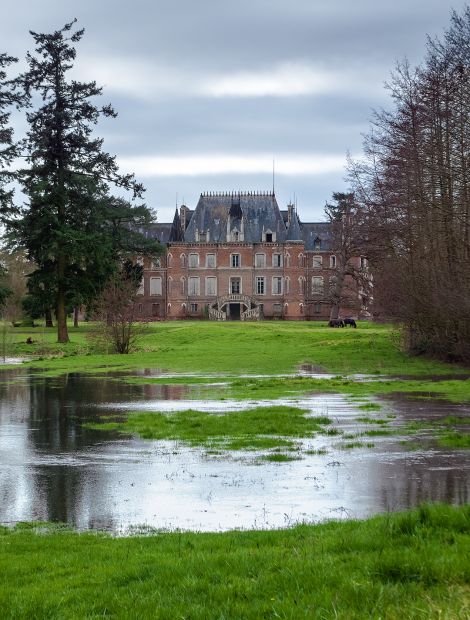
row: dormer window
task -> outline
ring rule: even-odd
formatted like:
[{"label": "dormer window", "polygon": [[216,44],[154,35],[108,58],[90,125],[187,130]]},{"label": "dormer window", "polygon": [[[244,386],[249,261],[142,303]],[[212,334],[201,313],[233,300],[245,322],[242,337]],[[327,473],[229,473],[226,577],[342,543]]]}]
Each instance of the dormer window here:
[{"label": "dormer window", "polygon": [[272,236],[273,237],[272,233],[266,233],[266,242],[272,242],[273,240]]},{"label": "dormer window", "polygon": [[314,250],[321,250],[321,239],[318,237],[316,237],[314,241]]}]

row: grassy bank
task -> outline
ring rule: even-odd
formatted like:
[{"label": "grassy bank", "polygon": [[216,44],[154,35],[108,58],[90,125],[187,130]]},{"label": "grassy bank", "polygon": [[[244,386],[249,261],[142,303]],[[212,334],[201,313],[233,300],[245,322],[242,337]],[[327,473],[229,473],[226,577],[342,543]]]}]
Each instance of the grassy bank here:
[{"label": "grassy bank", "polygon": [[[93,372],[104,369],[160,368],[178,372],[184,371],[238,373],[279,373],[295,371],[300,364],[310,364],[323,370],[337,374],[360,373],[385,374],[439,374],[455,372],[455,367],[427,359],[409,357],[400,350],[397,335],[389,325],[361,323],[357,329],[329,329],[324,323],[310,322],[278,322],[238,323],[186,322],[150,323],[135,353],[125,356],[97,352],[87,338],[88,325],[84,324],[77,329],[70,328],[71,342],[65,345],[57,345],[55,330],[42,328],[18,328],[11,331],[10,355],[38,355],[45,358],[50,355],[55,358],[32,362],[31,365],[53,373],[84,371]],[[33,338],[34,344],[26,345],[27,337]]]},{"label": "grassy bank", "polygon": [[424,506],[406,513],[380,516],[369,520],[296,527],[290,530],[234,532],[219,534],[166,533],[115,539],[104,535],[22,527],[0,530],[2,587],[0,591],[0,603],[3,618],[153,618],[165,619],[276,618],[361,619],[370,618],[463,620],[470,616],[470,507]]}]

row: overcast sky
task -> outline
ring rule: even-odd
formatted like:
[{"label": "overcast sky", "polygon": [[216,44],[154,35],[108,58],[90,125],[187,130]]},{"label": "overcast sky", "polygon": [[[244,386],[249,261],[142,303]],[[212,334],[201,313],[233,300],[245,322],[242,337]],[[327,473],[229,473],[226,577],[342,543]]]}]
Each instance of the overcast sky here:
[{"label": "overcast sky", "polygon": [[398,58],[408,57],[414,65],[423,59],[427,33],[440,36],[448,24],[452,7],[461,12],[464,2],[443,0],[205,0],[83,0],[76,2],[57,0],[20,0],[9,4],[2,17],[2,51],[22,57],[33,44],[28,31],[51,32],[75,17],[86,32],[78,47],[76,70],[82,80],[96,79],[104,88],[103,103],[110,101],[119,113],[118,119],[104,121],[98,129],[108,152],[117,155],[123,169],[134,172],[147,188],[146,203],[157,211],[159,222],[172,219],[176,200],[194,208],[201,191],[268,190],[272,187],[272,163],[275,159],[275,190],[281,209],[295,196],[302,221],[323,220],[323,208],[333,191],[345,191],[344,170],[346,153],[361,154],[362,133],[367,131],[372,109],[389,105],[383,85]]}]

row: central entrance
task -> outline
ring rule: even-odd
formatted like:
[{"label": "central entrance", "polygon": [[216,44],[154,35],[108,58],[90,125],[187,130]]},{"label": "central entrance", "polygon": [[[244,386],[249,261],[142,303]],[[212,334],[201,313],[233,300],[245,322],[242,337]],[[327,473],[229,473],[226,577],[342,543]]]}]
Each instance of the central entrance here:
[{"label": "central entrance", "polygon": [[260,320],[260,306],[249,297],[238,293],[231,293],[231,294],[220,297],[208,307],[208,315],[211,320],[225,321],[226,320],[236,320],[240,321],[253,320]]},{"label": "central entrance", "polygon": [[240,320],[241,316],[241,304],[239,303],[229,303],[228,306],[229,310],[227,319],[231,320]]}]

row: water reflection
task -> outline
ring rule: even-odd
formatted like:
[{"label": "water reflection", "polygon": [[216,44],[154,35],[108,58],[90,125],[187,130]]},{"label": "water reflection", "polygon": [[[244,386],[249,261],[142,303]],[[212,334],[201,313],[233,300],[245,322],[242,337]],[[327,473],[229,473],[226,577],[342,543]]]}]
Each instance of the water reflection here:
[{"label": "water reflection", "polygon": [[[423,452],[408,452],[395,437],[374,438],[376,448],[351,451],[338,450],[338,437],[317,436],[305,441],[305,447],[315,450],[327,448],[327,455],[312,455],[302,460],[281,464],[270,463],[256,464],[252,455],[233,454],[208,457],[202,450],[189,449],[175,442],[148,442],[84,428],[83,422],[118,412],[124,403],[126,408],[170,409],[191,406],[208,409],[229,408],[237,403],[190,400],[200,396],[188,385],[148,385],[130,384],[104,377],[96,378],[70,374],[55,378],[33,375],[28,368],[1,373],[0,393],[0,522],[37,519],[69,522],[75,527],[120,530],[141,524],[157,527],[176,527],[206,530],[228,529],[236,527],[275,527],[289,525],[300,520],[317,520],[330,517],[364,517],[380,511],[402,509],[425,500],[465,503],[470,500],[469,452],[433,450]],[[306,396],[295,401],[317,414],[327,414],[348,432],[357,428],[360,411],[341,395]],[[388,400],[386,409],[398,416],[397,421],[444,415],[469,415],[469,407],[436,401]]]}]

